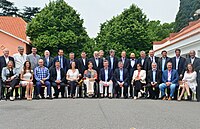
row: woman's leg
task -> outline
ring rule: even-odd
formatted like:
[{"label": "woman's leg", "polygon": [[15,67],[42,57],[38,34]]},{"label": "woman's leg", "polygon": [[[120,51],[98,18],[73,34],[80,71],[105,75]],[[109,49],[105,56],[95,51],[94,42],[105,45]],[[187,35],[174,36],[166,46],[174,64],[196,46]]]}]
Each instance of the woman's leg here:
[{"label": "woman's leg", "polygon": [[178,100],[182,100],[181,99],[185,92],[185,87],[186,86],[182,87],[182,90],[180,95],[178,99]]},{"label": "woman's leg", "polygon": [[188,96],[191,96],[189,87],[187,83],[184,85],[187,92]]},{"label": "woman's leg", "polygon": [[[26,96],[28,100],[30,97],[29,88],[30,90],[29,83],[27,83],[26,86]],[[24,85],[25,85],[25,84],[24,83]]]},{"label": "woman's leg", "polygon": [[31,100],[32,98],[32,94],[33,90],[32,92],[33,88],[33,82],[29,82],[29,95]]}]

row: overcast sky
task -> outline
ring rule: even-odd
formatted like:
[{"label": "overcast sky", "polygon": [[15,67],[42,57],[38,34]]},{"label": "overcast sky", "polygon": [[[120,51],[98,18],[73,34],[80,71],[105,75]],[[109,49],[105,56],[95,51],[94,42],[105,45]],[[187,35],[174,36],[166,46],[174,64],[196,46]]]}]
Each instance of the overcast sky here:
[{"label": "overcast sky", "polygon": [[[65,0],[68,4],[78,11],[78,12],[84,20],[84,27],[86,27],[86,29],[90,37],[96,37],[96,36],[99,31],[100,23],[107,21],[105,20],[109,20],[114,16],[121,13],[125,8],[130,8],[128,7],[132,4],[136,4],[139,8],[140,7],[150,20],[159,20],[163,23],[166,22],[170,22],[174,21],[179,8],[179,2],[181,0]],[[50,0],[8,0],[14,2],[17,7],[22,8],[25,6],[35,7],[39,7],[43,8],[46,4],[48,4]]]}]

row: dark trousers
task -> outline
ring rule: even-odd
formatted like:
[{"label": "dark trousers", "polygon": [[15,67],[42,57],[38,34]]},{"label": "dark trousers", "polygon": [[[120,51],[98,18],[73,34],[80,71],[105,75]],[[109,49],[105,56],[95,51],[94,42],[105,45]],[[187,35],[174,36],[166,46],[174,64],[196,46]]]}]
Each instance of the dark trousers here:
[{"label": "dark trousers", "polygon": [[130,80],[130,97],[133,97],[133,85],[131,83],[132,80]]},{"label": "dark trousers", "polygon": [[76,91],[77,82],[75,81],[70,81],[68,82],[70,87],[70,92],[72,96],[74,96]]},{"label": "dark trousers", "polygon": [[[116,90],[117,97],[121,97],[122,92],[122,88],[120,87],[118,83],[116,83],[115,88],[115,92]],[[128,97],[128,83],[124,83],[123,88],[124,88],[123,92],[123,96],[126,97]]]},{"label": "dark trousers", "polygon": [[4,93],[2,90],[2,83],[0,79],[0,101],[3,97],[3,93]]},{"label": "dark trousers", "polygon": [[[47,95],[51,96],[51,86],[49,81],[45,81],[44,84],[47,88]],[[39,95],[40,93],[41,87],[42,85],[40,81],[38,81],[36,82],[36,86],[37,92],[36,90],[36,95]]]},{"label": "dark trousers", "polygon": [[[65,89],[65,83],[61,82],[60,84],[55,83],[57,82],[52,82],[51,84],[53,87],[55,92],[55,96],[58,97],[60,91],[61,93],[62,99],[64,97]],[[58,85],[60,85],[60,89],[58,89]]]},{"label": "dark trousers", "polygon": [[148,92],[149,90],[149,94],[150,96],[148,97],[152,99],[159,98],[159,89],[158,84],[154,87],[149,83],[147,86]]},{"label": "dark trousers", "polygon": [[134,81],[134,85],[135,87],[134,92],[134,96],[138,97],[138,91],[139,93],[141,89],[142,90],[144,85],[146,85],[140,82],[142,81],[138,80],[136,81]]},{"label": "dark trousers", "polygon": [[[6,82],[6,85],[10,85],[10,87],[12,87],[12,90],[10,92],[10,96],[13,97],[13,91],[14,91],[14,89],[15,89],[15,93],[18,93],[18,96],[19,96],[19,93],[18,93],[18,88],[15,88],[15,86],[19,84],[19,80],[18,79],[13,79],[12,81],[9,82]],[[17,94],[15,94],[16,96]],[[16,90],[17,89],[17,90]]]},{"label": "dark trousers", "polygon": [[198,102],[200,102],[200,83],[199,83],[196,89],[196,97]]}]

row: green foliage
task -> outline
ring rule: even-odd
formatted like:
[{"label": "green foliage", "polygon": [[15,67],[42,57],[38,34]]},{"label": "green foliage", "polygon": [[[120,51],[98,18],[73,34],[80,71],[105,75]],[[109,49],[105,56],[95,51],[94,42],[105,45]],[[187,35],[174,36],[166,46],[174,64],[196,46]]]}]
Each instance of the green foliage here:
[{"label": "green foliage", "polygon": [[18,13],[19,9],[18,8],[13,5],[15,4],[6,0],[0,0],[0,16],[15,16],[13,15],[18,16],[20,15]]},{"label": "green foliage", "polygon": [[83,49],[84,44],[89,41],[89,38],[83,26],[83,19],[80,19],[80,15],[70,6],[63,0],[59,0],[55,1],[52,1],[36,15],[28,25],[27,30],[27,35],[31,37],[31,39],[33,46],[37,47],[40,53],[47,49],[53,54],[51,55],[56,55],[59,48],[63,49],[65,53],[69,53],[73,51],[76,55],[80,53]]},{"label": "green foliage", "polygon": [[20,15],[26,22],[30,22],[35,15],[39,12],[40,8],[38,7],[27,7],[25,6],[23,10],[24,11],[20,13]]},{"label": "green foliage", "polygon": [[149,36],[151,39],[151,41],[158,41],[163,40],[163,39],[168,37],[170,33],[172,33],[174,30],[174,22],[170,23],[166,23],[162,24],[161,23],[158,19],[157,21],[150,21],[148,24],[148,32]]},{"label": "green foliage", "polygon": [[137,53],[142,50],[148,50],[152,48],[152,45],[150,39],[148,35],[147,26],[148,28],[148,19],[147,19],[145,14],[143,14],[142,10],[136,6],[135,5],[131,5],[129,9],[125,9],[121,14],[102,24],[101,25],[100,32],[96,38],[95,39],[97,43],[98,48],[101,49],[105,50],[107,53],[110,49],[114,49],[118,52],[116,53],[119,57],[122,50],[126,50],[127,52],[128,53],[133,52]]},{"label": "green foliage", "polygon": [[175,31],[177,32],[184,28],[184,27],[188,26],[189,22],[194,20],[198,20],[196,19],[200,18],[200,16],[194,17],[195,11],[198,9],[200,9],[200,0],[180,0],[180,7],[178,12],[176,16],[175,25]]}]

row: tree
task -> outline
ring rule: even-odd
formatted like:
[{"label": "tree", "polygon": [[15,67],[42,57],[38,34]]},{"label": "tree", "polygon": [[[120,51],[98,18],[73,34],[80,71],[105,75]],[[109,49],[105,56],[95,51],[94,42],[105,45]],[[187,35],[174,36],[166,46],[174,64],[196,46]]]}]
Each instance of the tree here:
[{"label": "tree", "polygon": [[200,9],[200,0],[180,0],[180,5],[179,10],[176,16],[175,25],[175,32],[177,32],[184,28],[184,27],[188,26],[189,22],[194,20],[198,20],[196,19],[200,18],[200,16],[194,17],[195,11],[198,9]]},{"label": "tree", "polygon": [[56,1],[52,1],[36,15],[28,25],[27,30],[27,34],[30,38],[32,42],[32,45],[38,48],[39,53],[42,54],[44,50],[48,49],[53,55],[57,55],[57,50],[60,48],[64,49],[65,54],[73,51],[76,55],[80,53],[83,49],[84,44],[89,41],[89,38],[83,26],[83,19],[80,19],[80,15],[70,6],[63,0],[58,0]]},{"label": "tree", "polygon": [[101,23],[100,32],[95,39],[97,43],[99,49],[104,49],[107,53],[110,49],[114,49],[118,52],[116,53],[119,57],[122,50],[126,50],[129,55],[130,52],[134,52],[137,54],[142,50],[148,50],[152,48],[152,45],[150,39],[148,35],[147,26],[148,28],[148,20],[142,10],[135,5],[131,5],[129,9],[125,9],[121,14],[102,24]]},{"label": "tree", "polygon": [[174,32],[174,22],[170,23],[166,23],[162,24],[161,23],[158,19],[157,21],[151,21],[148,23],[148,27],[147,31],[148,29],[148,34],[151,39],[151,41],[159,41],[164,39],[168,37],[170,33]]},{"label": "tree", "polygon": [[19,16],[18,11],[20,10],[18,8],[13,5],[15,4],[6,0],[0,0],[0,16]]},{"label": "tree", "polygon": [[23,10],[24,11],[20,13],[21,17],[27,22],[30,22],[34,16],[38,13],[39,13],[40,9],[39,7],[29,7],[25,6]]}]

